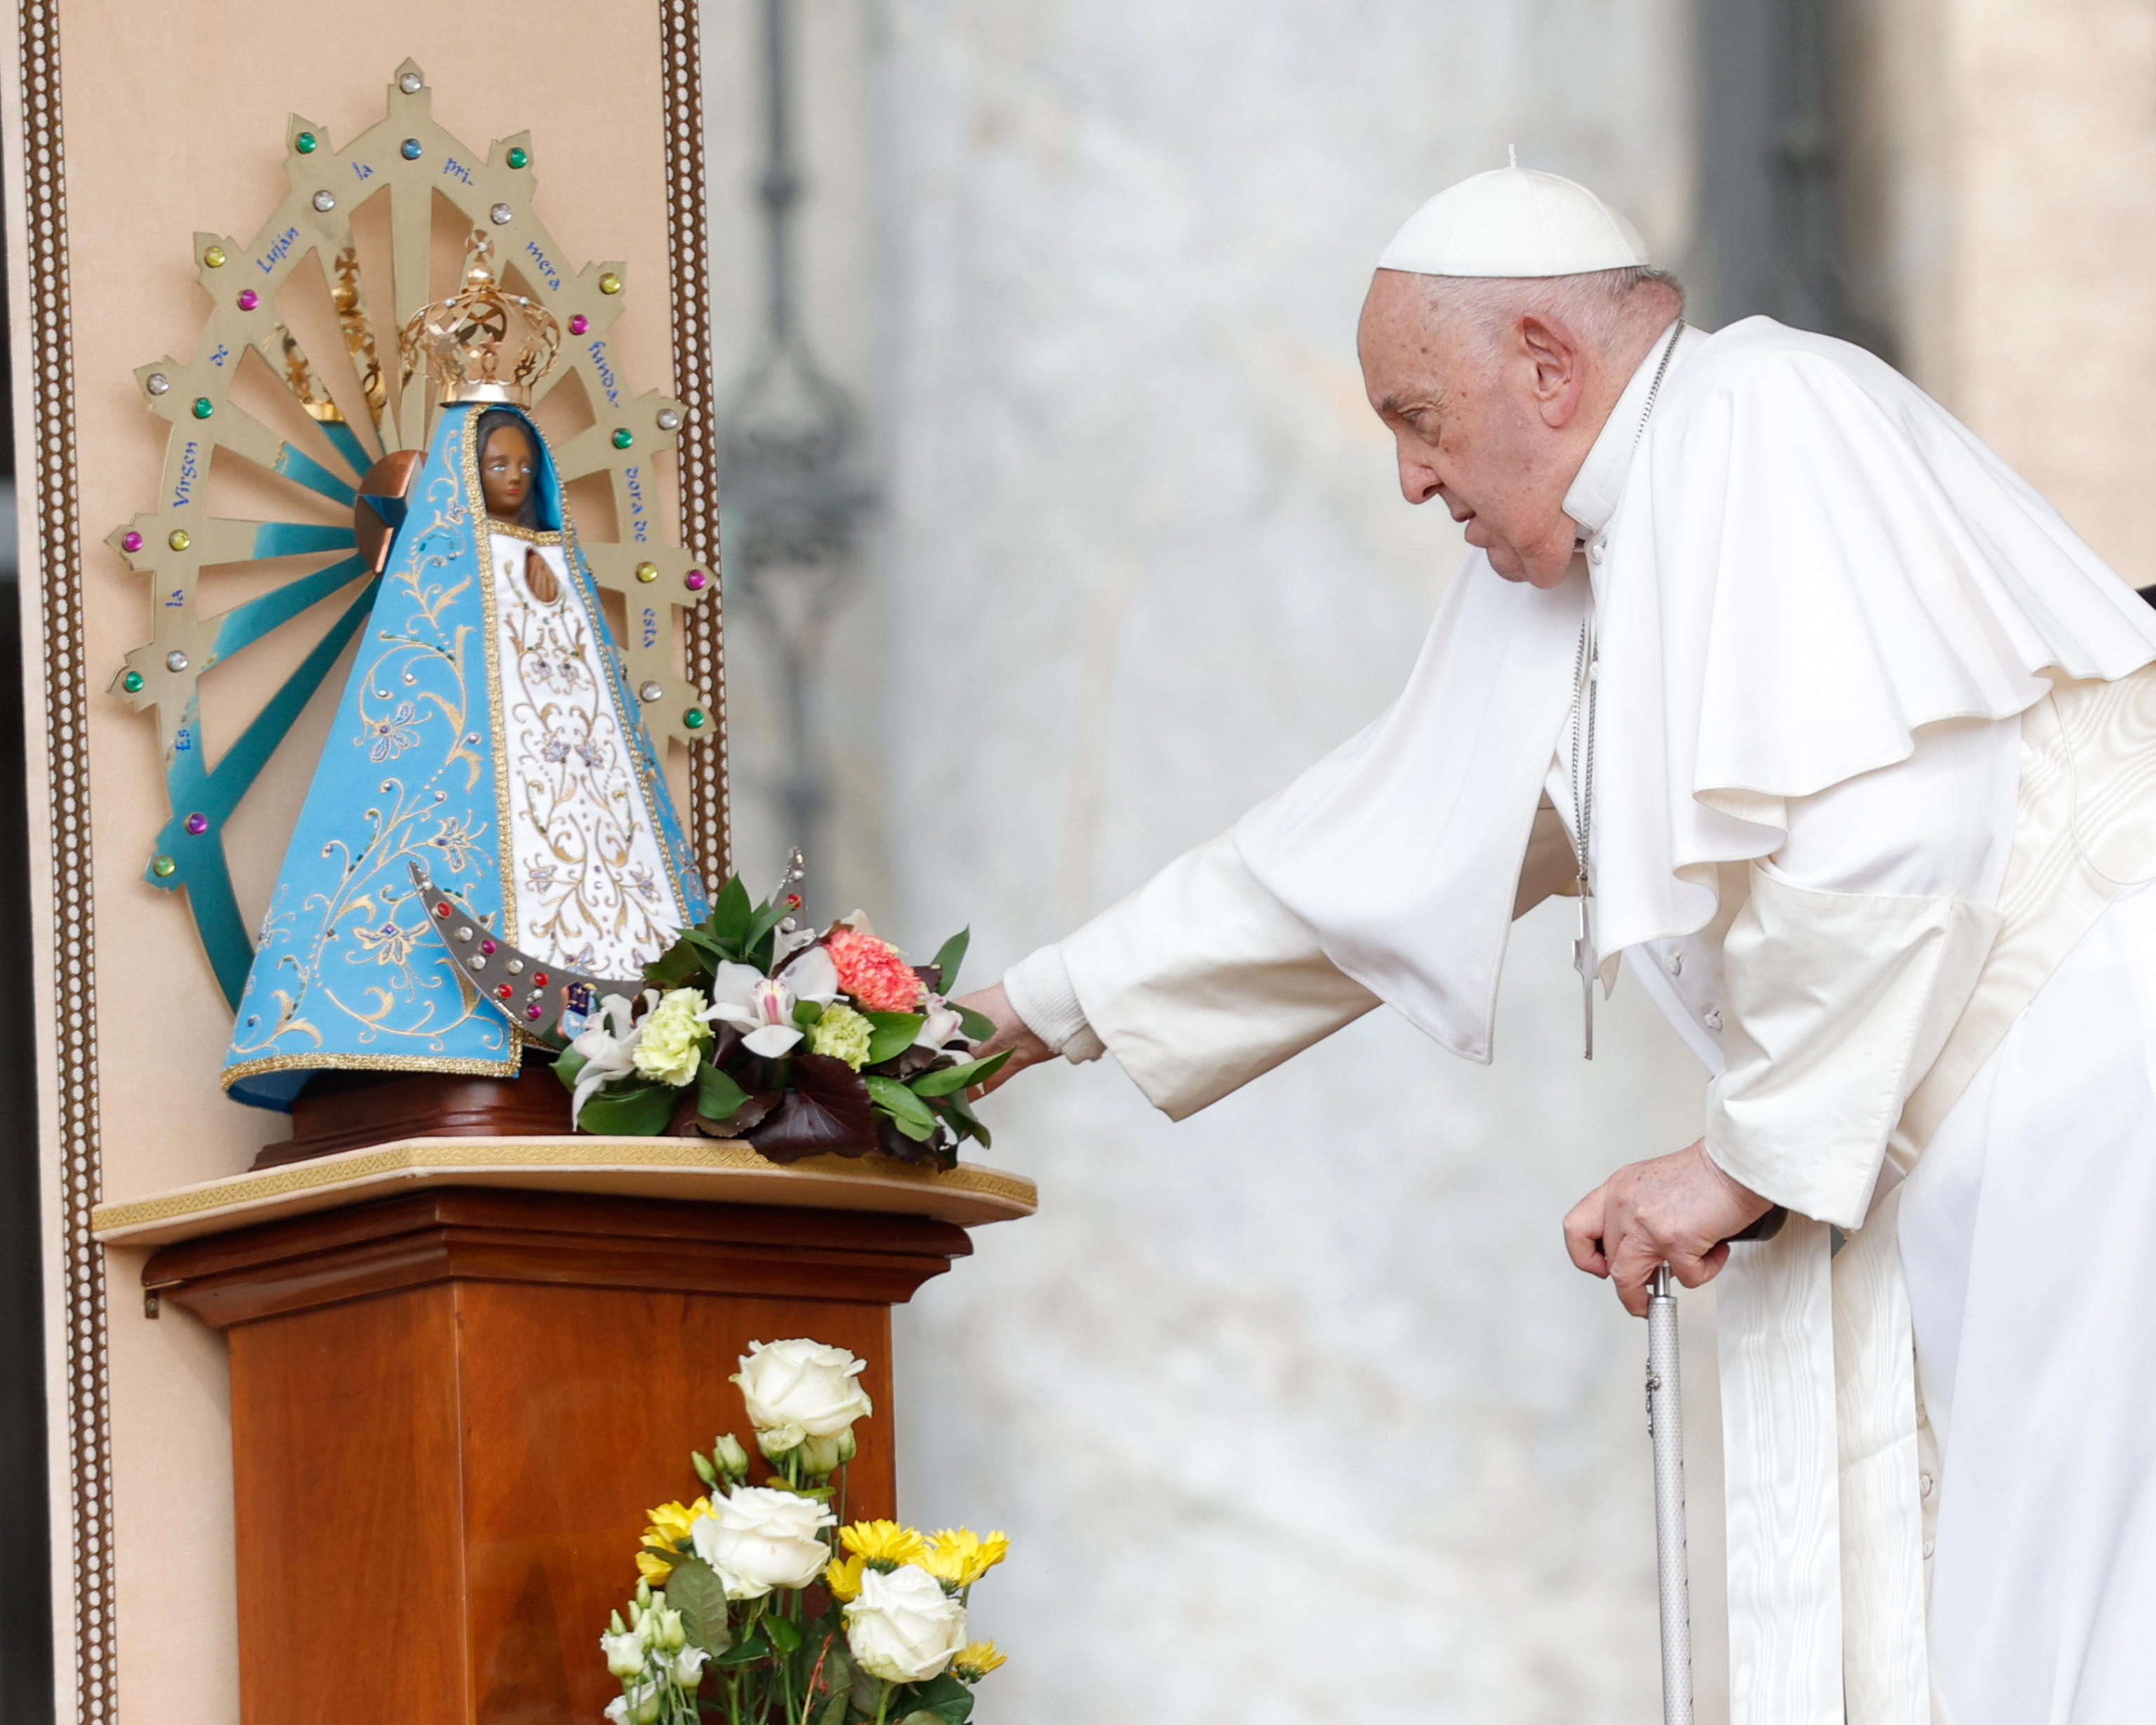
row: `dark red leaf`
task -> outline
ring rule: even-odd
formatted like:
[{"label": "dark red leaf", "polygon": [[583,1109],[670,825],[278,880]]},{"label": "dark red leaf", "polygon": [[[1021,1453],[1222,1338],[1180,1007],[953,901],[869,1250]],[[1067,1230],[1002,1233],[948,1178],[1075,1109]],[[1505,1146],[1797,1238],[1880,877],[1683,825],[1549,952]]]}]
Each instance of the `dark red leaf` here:
[{"label": "dark red leaf", "polygon": [[826,1055],[799,1053],[788,1061],[792,1086],[769,1115],[742,1135],[767,1158],[784,1163],[820,1153],[860,1158],[877,1147],[876,1118],[866,1089],[855,1072],[842,1060]]}]

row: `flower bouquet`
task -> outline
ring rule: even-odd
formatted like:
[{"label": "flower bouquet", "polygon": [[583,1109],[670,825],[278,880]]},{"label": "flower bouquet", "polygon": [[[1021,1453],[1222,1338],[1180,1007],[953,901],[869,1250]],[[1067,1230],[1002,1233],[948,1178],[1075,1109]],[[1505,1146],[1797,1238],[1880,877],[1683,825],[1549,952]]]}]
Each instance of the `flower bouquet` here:
[{"label": "flower bouquet", "polygon": [[761,1486],[748,1486],[749,1452],[730,1434],[691,1461],[711,1495],[654,1508],[636,1561],[641,1577],[633,1599],[612,1615],[600,1649],[624,1692],[605,1709],[614,1725],[701,1725],[701,1714],[741,1725],[963,1725],[972,1713],[974,1685],[1005,1661],[992,1643],[967,1641],[967,1614],[971,1587],[1007,1554],[1006,1537],[955,1528],[929,1536],[888,1521],[843,1523],[846,1466],[855,1453],[854,1422],[873,1410],[855,1380],[865,1363],[844,1350],[801,1339],[752,1345],[733,1381],[742,1387],[759,1450],[777,1473]]},{"label": "flower bouquet", "polygon": [[879,1149],[904,1162],[948,1168],[966,1138],[991,1142],[964,1093],[993,1074],[1009,1055],[974,1060],[970,1045],[993,1034],[989,1020],[947,1002],[969,937],[963,930],[925,967],[912,967],[856,914],[819,935],[798,927],[798,894],[752,906],[737,876],[727,880],[705,922],[690,928],[644,973],[648,987],[635,1003],[618,993],[603,997],[595,1021],[557,1060],[555,1072],[574,1095],[573,1121],[593,1132],[637,1136],[695,1132],[742,1140],[782,1163],[824,1152],[857,1158]]}]

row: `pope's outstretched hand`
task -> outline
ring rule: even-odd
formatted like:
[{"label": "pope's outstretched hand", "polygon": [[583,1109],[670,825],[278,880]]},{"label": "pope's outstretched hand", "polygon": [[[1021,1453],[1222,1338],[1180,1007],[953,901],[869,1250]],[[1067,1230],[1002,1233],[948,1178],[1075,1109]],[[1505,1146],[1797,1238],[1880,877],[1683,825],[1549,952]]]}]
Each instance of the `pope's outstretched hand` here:
[{"label": "pope's outstretched hand", "polygon": [[1009,1049],[1012,1056],[987,1083],[975,1087],[968,1093],[975,1098],[996,1090],[1019,1071],[1054,1057],[1054,1051],[1027,1026],[1010,1004],[1002,983],[963,997],[955,1004],[991,1019],[996,1026],[994,1035],[973,1050],[974,1058],[987,1058]]},{"label": "pope's outstretched hand", "polygon": [[1623,1167],[1573,1208],[1563,1222],[1567,1247],[1578,1268],[1613,1281],[1622,1304],[1636,1317],[1646,1314],[1647,1286],[1656,1267],[1666,1261],[1681,1286],[1697,1287],[1717,1276],[1729,1255],[1728,1240],[1766,1214],[1773,1204],[1728,1176],[1707,1155],[1702,1139],[1681,1152]]}]

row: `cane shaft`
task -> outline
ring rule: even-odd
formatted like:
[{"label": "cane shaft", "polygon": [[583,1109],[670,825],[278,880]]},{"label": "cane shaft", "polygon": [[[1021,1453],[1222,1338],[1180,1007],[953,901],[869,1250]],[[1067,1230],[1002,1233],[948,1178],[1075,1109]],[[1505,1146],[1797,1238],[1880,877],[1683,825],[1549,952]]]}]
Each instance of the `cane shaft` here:
[{"label": "cane shaft", "polygon": [[1651,1287],[1649,1310],[1648,1407],[1654,1463],[1665,1725],[1694,1725],[1677,1310],[1666,1266],[1657,1271]]}]

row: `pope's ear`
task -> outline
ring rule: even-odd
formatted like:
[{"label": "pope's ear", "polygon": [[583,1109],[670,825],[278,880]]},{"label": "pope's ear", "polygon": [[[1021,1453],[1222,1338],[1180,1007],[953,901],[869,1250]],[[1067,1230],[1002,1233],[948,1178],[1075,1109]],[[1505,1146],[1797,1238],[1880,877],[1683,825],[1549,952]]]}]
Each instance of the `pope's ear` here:
[{"label": "pope's ear", "polygon": [[1531,370],[1531,392],[1544,423],[1554,430],[1569,423],[1581,397],[1584,378],[1583,356],[1572,334],[1532,313],[1523,315],[1515,331],[1522,356]]}]

